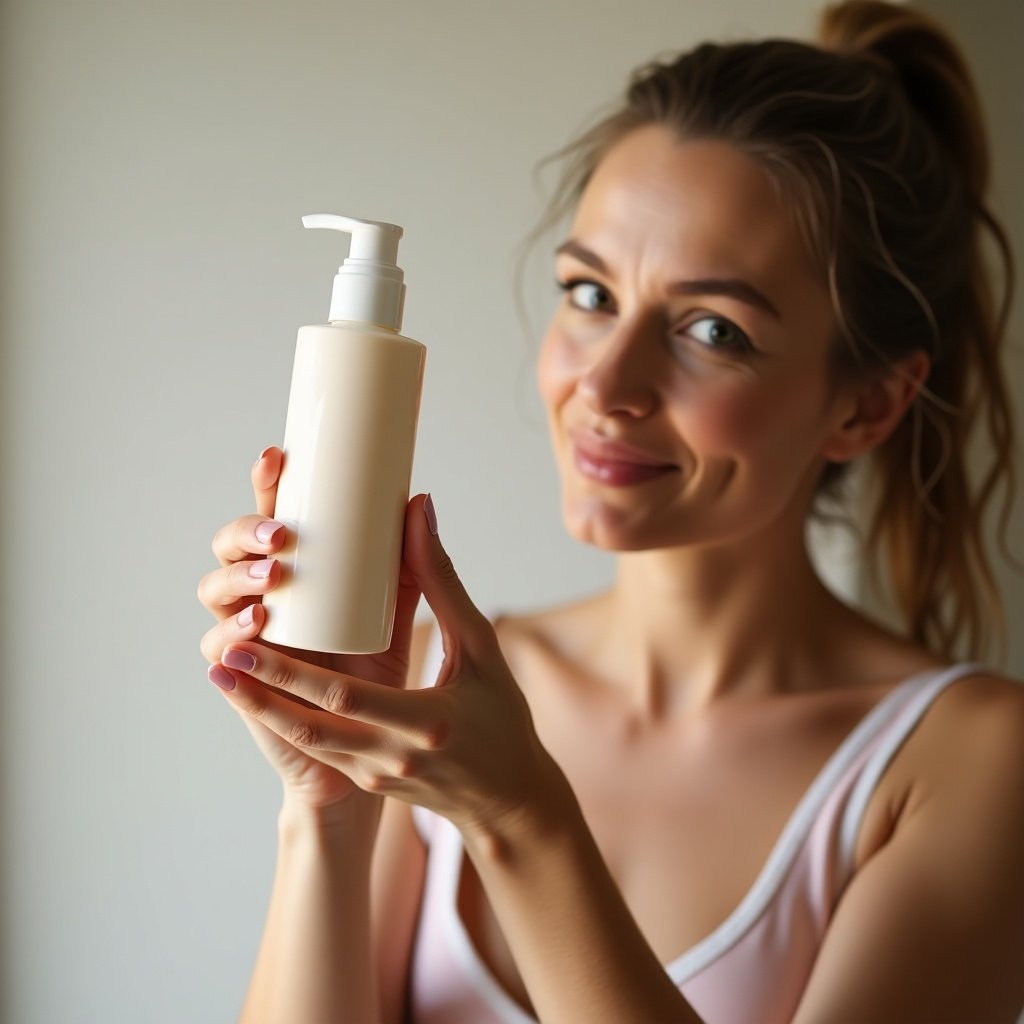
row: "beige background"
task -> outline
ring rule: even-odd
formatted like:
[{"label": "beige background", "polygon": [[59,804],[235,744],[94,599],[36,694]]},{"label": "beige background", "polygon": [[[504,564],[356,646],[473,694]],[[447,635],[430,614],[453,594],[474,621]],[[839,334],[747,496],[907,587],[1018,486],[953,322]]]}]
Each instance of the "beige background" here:
[{"label": "beige background", "polygon": [[[678,0],[451,0],[289,3],[8,0],[0,9],[0,172],[2,496],[2,849],[3,965],[0,1018],[21,1024],[232,1020],[251,968],[271,877],[278,785],[241,726],[206,681],[197,642],[209,623],[194,594],[217,525],[249,509],[248,468],[260,448],[281,438],[296,327],[325,318],[339,240],[298,225],[304,212],[335,211],[395,221],[406,227],[407,331],[430,346],[413,489],[433,491],[443,537],[471,593],[482,606],[526,607],[555,602],[600,587],[610,579],[610,556],[577,546],[561,531],[557,481],[532,377],[536,334],[555,293],[544,253],[526,276],[533,335],[518,321],[511,281],[517,245],[540,208],[530,169],[618,94],[634,64],[706,37],[809,33],[814,1]],[[1000,201],[1022,249],[1019,64],[1020,12],[1007,4],[928,3],[960,23],[990,101],[997,142]],[[834,562],[836,585],[855,587],[854,563]],[[1010,615],[1021,618],[1024,590],[1015,579]],[[1011,664],[1024,673],[1024,642],[1016,634]]]}]

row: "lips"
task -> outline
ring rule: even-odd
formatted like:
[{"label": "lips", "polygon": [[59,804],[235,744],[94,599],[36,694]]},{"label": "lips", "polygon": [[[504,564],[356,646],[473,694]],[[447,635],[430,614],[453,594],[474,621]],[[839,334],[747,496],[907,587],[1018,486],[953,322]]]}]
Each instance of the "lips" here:
[{"label": "lips", "polygon": [[647,450],[621,441],[613,441],[593,431],[580,428],[570,432],[574,442],[574,463],[582,475],[600,485],[619,487],[629,487],[649,482],[679,470],[678,466]]},{"label": "lips", "polygon": [[593,460],[638,466],[661,468],[678,468],[676,465],[647,450],[619,441],[614,441],[587,429],[578,429],[570,432],[573,440],[581,453]]}]

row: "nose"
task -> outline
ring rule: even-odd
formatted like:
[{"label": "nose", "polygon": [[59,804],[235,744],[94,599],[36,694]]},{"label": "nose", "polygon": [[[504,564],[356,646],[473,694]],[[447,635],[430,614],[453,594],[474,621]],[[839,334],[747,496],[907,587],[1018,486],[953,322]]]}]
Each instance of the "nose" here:
[{"label": "nose", "polygon": [[619,318],[599,347],[591,365],[578,380],[577,389],[584,401],[598,414],[604,416],[619,412],[638,417],[648,416],[658,403],[657,374],[665,370],[658,368],[658,351],[654,343],[655,325],[637,317],[632,319]]}]

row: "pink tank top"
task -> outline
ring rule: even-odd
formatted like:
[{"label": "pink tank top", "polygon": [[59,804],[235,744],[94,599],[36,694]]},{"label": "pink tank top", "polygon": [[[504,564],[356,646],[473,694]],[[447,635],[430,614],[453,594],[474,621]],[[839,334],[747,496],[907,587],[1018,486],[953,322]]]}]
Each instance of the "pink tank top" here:
[{"label": "pink tank top", "polygon": [[[837,900],[852,874],[854,847],[864,811],[882,773],[934,699],[955,679],[989,669],[970,662],[916,675],[899,684],[866,715],[823,766],[793,812],[750,890],[725,921],[699,942],[666,966],[667,973],[707,1024],[784,1024],[794,1016]],[[477,953],[457,911],[458,886],[464,858],[461,835],[449,821],[425,809],[413,807],[414,822],[429,848],[425,884],[411,970],[411,1019],[414,1024],[538,1024],[499,985]],[[420,685],[432,686],[444,658],[440,632],[435,625]]]}]

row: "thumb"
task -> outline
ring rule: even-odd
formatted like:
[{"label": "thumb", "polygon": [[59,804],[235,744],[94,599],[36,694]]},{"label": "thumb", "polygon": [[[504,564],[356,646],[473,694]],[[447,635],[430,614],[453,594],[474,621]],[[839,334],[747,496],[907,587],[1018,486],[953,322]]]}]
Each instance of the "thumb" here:
[{"label": "thumb", "polygon": [[446,651],[451,640],[461,641],[472,649],[478,648],[477,641],[483,641],[490,626],[489,620],[473,603],[439,538],[436,514],[430,494],[416,496],[410,503],[407,515],[404,540],[403,559],[416,578],[416,583],[437,619],[445,639]]}]

